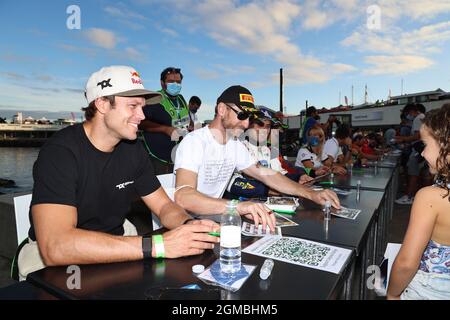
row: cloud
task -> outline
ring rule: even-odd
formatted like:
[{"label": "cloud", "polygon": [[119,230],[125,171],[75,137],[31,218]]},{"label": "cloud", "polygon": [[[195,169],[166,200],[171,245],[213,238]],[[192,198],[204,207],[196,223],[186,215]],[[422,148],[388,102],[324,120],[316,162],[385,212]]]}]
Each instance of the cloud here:
[{"label": "cloud", "polygon": [[182,17],[179,21],[185,21],[190,26],[197,26],[198,29],[207,30],[209,36],[222,46],[250,53],[269,57],[285,67],[288,77],[287,84],[324,82],[341,73],[355,70],[354,66],[346,65],[341,63],[335,64],[323,61],[317,57],[303,54],[300,47],[290,39],[290,33],[301,20],[302,6],[291,0],[276,1],[272,0],[248,2],[240,5],[236,1],[227,0],[218,1],[184,2],[178,6],[184,5],[185,9],[189,8],[190,15]]},{"label": "cloud", "polygon": [[221,76],[219,72],[209,69],[208,69],[199,68],[194,70],[194,74],[199,78],[203,80],[212,80],[217,79]]},{"label": "cloud", "polygon": [[369,56],[365,57],[365,62],[372,66],[368,68],[363,72],[368,75],[377,75],[388,74],[401,75],[416,72],[420,70],[425,69],[433,65],[433,61],[427,58],[421,56],[403,55],[394,56],[386,55],[381,55],[377,56]]},{"label": "cloud", "polygon": [[124,58],[128,59],[132,61],[142,62],[145,60],[144,56],[141,51],[138,50],[132,47],[126,47],[124,51]]},{"label": "cloud", "polygon": [[105,29],[97,28],[91,28],[83,32],[85,36],[93,45],[106,49],[111,49],[115,48],[116,44],[117,44],[118,40],[117,36],[111,31]]},{"label": "cloud", "polygon": [[321,29],[329,25],[331,23],[330,22],[326,13],[316,10],[312,10],[306,17],[304,21],[303,20],[303,25],[305,29]]},{"label": "cloud", "polygon": [[48,83],[53,81],[55,79],[52,76],[43,74],[37,74],[33,73],[31,76],[29,75],[20,74],[15,72],[0,72],[0,76],[1,76],[9,80],[18,81],[23,85],[26,85],[26,83],[31,83],[35,84],[37,82]]},{"label": "cloud", "polygon": [[259,81],[253,81],[249,82],[243,85],[246,86],[247,86],[247,87],[255,89],[260,88],[267,86],[267,83]]},{"label": "cloud", "polygon": [[7,53],[3,53],[0,57],[0,60],[10,63],[24,63],[41,64],[46,62],[47,58],[32,56],[22,55],[11,52],[5,52]]},{"label": "cloud", "polygon": [[43,92],[60,93],[61,91],[61,90],[57,88],[44,87],[28,86],[29,89],[33,90],[38,91],[39,94],[37,95],[41,95]]},{"label": "cloud", "polygon": [[48,75],[37,75],[35,78],[36,80],[44,82],[49,82],[53,80],[53,77]]},{"label": "cloud", "polygon": [[215,66],[220,71],[222,75],[228,76],[232,75],[245,74],[254,73],[256,70],[256,68],[251,66],[239,65],[231,66],[220,64],[214,64],[214,68]]},{"label": "cloud", "polygon": [[19,81],[22,80],[26,79],[26,77],[24,75],[13,72],[0,72],[0,75],[5,78],[11,80]]},{"label": "cloud", "polygon": [[158,27],[158,28],[161,32],[166,34],[172,37],[177,37],[179,36],[177,32],[175,30],[168,28],[162,27]]},{"label": "cloud", "polygon": [[71,52],[75,52],[84,54],[87,56],[91,57],[95,57],[98,53],[98,49],[81,47],[67,44],[59,44],[61,45],[57,45],[64,50]]},{"label": "cloud", "polygon": [[424,26],[414,30],[408,31],[404,31],[397,27],[378,32],[369,30],[362,28],[354,32],[348,37],[341,41],[342,46],[353,47],[356,51],[371,53],[364,60],[371,65],[364,73],[369,75],[384,74],[404,74],[424,69],[431,66],[435,63],[429,56],[440,52],[442,45],[450,39],[450,21],[446,21]]},{"label": "cloud", "polygon": [[[2,93],[2,104],[15,108],[20,108],[22,111],[27,109],[56,111],[57,110],[78,110],[86,104],[82,91],[72,88],[46,87],[15,85],[17,84],[4,84],[0,83],[0,90]],[[21,99],[17,99],[17,97],[21,97]]]},{"label": "cloud", "polygon": [[447,0],[379,0],[372,3],[380,6],[383,19],[390,21],[394,20],[398,20],[405,17],[418,21],[426,22],[440,15],[446,16],[450,11],[450,2]]},{"label": "cloud", "polygon": [[108,13],[110,15],[117,18],[135,20],[144,20],[148,19],[144,16],[138,13],[132,11],[128,9],[123,5],[121,5],[119,9],[119,7],[108,6],[104,8],[104,11]]},{"label": "cloud", "polygon": [[143,24],[144,21],[149,20],[144,16],[136,12],[130,10],[123,4],[119,4],[116,6],[108,6],[104,8],[104,11],[114,18],[120,23],[124,25],[133,30],[140,30],[146,28]]},{"label": "cloud", "polygon": [[355,20],[363,14],[365,9],[367,6],[362,2],[366,1],[354,0],[307,0],[302,3],[301,20],[302,27],[306,30],[319,30],[330,26],[339,22],[347,23]]},{"label": "cloud", "polygon": [[341,45],[352,47],[361,52],[372,52],[396,54],[422,54],[426,51],[435,52],[439,51],[439,46],[450,39],[450,21],[424,26],[418,29],[407,32],[397,29],[384,32],[375,32],[363,28],[353,33],[348,37],[341,41]]}]

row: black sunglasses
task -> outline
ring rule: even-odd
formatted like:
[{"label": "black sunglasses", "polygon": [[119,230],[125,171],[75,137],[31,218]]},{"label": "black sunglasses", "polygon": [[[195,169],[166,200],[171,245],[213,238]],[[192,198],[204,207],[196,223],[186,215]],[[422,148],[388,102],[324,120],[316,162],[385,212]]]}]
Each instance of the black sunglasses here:
[{"label": "black sunglasses", "polygon": [[236,110],[231,106],[225,103],[225,105],[235,112],[237,114],[237,118],[242,121],[247,119],[251,117],[252,115],[251,113],[244,111],[238,111]]}]

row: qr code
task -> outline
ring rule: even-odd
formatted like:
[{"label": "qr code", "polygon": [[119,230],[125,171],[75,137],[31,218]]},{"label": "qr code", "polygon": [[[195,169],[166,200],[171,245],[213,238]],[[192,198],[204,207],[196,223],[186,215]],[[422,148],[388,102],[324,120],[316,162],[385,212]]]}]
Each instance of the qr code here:
[{"label": "qr code", "polygon": [[262,253],[273,257],[278,258],[311,266],[319,266],[319,265],[331,250],[331,248],[314,243],[306,242],[299,239],[287,238],[282,238],[277,241],[264,250]]}]

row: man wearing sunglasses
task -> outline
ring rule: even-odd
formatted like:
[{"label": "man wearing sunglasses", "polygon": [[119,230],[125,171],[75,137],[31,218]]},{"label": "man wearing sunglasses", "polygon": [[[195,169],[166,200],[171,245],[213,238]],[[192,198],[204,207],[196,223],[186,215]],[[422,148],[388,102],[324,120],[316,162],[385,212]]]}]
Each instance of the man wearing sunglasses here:
[{"label": "man wearing sunglasses", "polygon": [[172,155],[172,151],[183,135],[187,133],[187,129],[190,121],[189,114],[189,109],[184,98],[180,93],[183,76],[179,68],[168,67],[162,71],[160,79],[162,89],[159,91],[163,97],[159,104],[145,106],[143,110],[146,118],[139,127],[143,132],[145,145],[147,150],[150,155],[156,175],[161,174],[172,173],[173,169]]},{"label": "man wearing sunglasses", "polygon": [[[339,198],[332,191],[326,190],[317,192],[307,188],[271,169],[257,165],[242,142],[237,139],[249,125],[250,118],[254,118],[258,112],[254,105],[254,99],[249,90],[241,86],[232,86],[225,90],[217,100],[214,119],[210,125],[190,133],[185,137],[178,147],[175,160],[176,183],[175,202],[187,210],[198,215],[213,214],[220,214],[224,212],[227,201],[222,196],[235,169],[251,177],[262,182],[269,187],[281,193],[308,198],[313,201],[322,204],[329,199],[335,208],[340,208]],[[262,203],[244,201],[238,204],[237,210],[240,214],[252,219],[257,226],[260,222],[264,227],[269,226],[272,231],[275,225],[275,218],[271,211]]]}]

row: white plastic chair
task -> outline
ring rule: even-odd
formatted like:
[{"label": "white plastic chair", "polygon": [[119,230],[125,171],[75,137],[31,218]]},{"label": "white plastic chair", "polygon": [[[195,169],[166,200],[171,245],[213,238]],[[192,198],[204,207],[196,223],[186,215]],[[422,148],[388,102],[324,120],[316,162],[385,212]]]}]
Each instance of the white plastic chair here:
[{"label": "white plastic chair", "polygon": [[17,246],[16,253],[12,262],[11,267],[11,278],[17,281],[19,280],[18,266],[17,264],[18,254],[22,247],[26,244],[26,240],[28,237],[28,232],[30,227],[29,214],[29,210],[32,197],[32,194],[26,194],[28,195],[18,196],[13,198],[14,204],[15,218],[16,224]]},{"label": "white plastic chair", "polygon": [[[168,174],[162,174],[157,176],[158,179],[161,184],[162,187],[172,201],[174,201],[175,180],[175,176],[172,172]],[[162,227],[160,222],[158,218],[152,212],[152,216],[153,230],[155,230],[160,229]]]},{"label": "white plastic chair", "polygon": [[30,227],[29,214],[29,210],[32,197],[32,194],[28,194],[26,195],[14,197],[14,205],[16,225],[17,239],[17,245],[19,246],[28,236],[28,232]]}]

